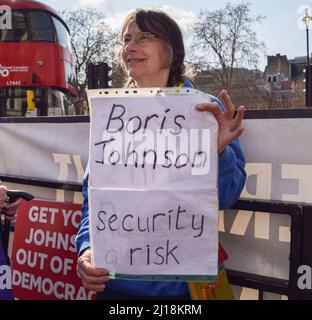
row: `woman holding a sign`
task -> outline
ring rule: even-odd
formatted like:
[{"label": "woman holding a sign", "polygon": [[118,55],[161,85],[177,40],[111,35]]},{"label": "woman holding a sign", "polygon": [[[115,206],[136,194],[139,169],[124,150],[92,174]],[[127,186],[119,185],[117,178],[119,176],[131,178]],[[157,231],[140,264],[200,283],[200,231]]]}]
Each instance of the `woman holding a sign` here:
[{"label": "woman holding a sign", "polygon": [[[182,34],[176,22],[164,13],[159,11],[139,9],[130,14],[124,22],[121,35],[122,64],[129,77],[127,86],[140,88],[149,87],[194,87],[189,79],[185,76],[183,63],[185,54]],[[86,288],[97,291],[97,299],[192,299],[186,282],[109,280],[108,270],[93,267],[91,260],[90,239],[89,235],[88,173],[84,179],[83,187],[84,203],[82,209],[82,217],[76,241],[79,257],[77,265],[77,272]],[[233,118],[235,109],[227,92],[223,89],[219,95],[223,103],[213,97],[212,102],[197,105],[197,110],[211,112],[215,117],[219,125],[218,138],[219,172],[218,183],[219,209],[230,208],[238,199],[245,183],[246,175],[244,168],[245,162],[238,138],[243,133],[242,123],[244,112],[244,106],[238,108],[236,116]],[[227,257],[220,245],[219,252],[219,267]]]}]

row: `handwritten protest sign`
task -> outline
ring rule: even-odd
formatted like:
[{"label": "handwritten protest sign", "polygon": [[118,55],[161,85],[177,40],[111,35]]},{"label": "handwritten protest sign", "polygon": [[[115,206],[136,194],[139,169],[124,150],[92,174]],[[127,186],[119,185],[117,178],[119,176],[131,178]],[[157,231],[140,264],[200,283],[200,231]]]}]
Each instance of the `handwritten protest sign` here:
[{"label": "handwritten protest sign", "polygon": [[81,217],[80,205],[76,204],[69,204],[54,202],[32,200],[29,202],[23,202],[18,211],[15,229],[12,253],[12,284],[15,297],[19,299],[46,300],[56,299],[61,300],[80,300],[93,299],[95,292],[88,291],[83,287],[81,282],[76,273],[76,267],[77,257],[75,245],[75,237]]},{"label": "handwritten protest sign", "polygon": [[211,114],[199,112],[195,107],[198,103],[209,102],[210,97],[195,90],[186,88],[176,89],[157,90],[153,89],[118,90],[109,90],[105,92],[89,91],[91,110],[89,197],[91,234],[94,262],[97,267],[103,267],[109,270],[113,276],[131,279],[139,278],[152,279],[206,279],[217,274],[217,220],[218,205],[217,182],[217,122]]}]

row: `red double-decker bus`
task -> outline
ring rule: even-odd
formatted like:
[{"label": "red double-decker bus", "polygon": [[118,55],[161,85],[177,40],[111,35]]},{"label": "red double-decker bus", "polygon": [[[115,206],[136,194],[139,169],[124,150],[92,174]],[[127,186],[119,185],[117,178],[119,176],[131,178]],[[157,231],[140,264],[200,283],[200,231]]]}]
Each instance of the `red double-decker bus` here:
[{"label": "red double-decker bus", "polygon": [[57,12],[50,7],[37,1],[19,0],[0,0],[0,9],[6,17],[11,26],[0,24],[0,116],[21,116],[30,114],[39,116],[54,115],[72,115],[76,114],[72,99],[77,98],[75,67],[75,62],[72,54],[68,27]]}]

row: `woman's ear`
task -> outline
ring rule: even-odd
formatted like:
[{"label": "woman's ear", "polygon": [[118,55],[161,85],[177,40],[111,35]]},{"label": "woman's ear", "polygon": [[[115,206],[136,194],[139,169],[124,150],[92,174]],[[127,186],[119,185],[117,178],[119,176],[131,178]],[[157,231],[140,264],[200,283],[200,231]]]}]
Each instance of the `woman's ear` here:
[{"label": "woman's ear", "polygon": [[170,67],[172,63],[174,60],[174,55],[173,50],[170,44],[166,43],[166,47],[168,54],[167,62],[165,67]]}]

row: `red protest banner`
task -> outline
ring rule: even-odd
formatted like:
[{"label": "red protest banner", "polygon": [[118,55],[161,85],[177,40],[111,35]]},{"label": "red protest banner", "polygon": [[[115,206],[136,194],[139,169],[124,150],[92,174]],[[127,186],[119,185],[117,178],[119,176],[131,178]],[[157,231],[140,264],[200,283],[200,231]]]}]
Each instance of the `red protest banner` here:
[{"label": "red protest banner", "polygon": [[95,293],[87,290],[83,287],[81,282],[76,273],[76,267],[77,257],[75,243],[75,238],[80,220],[81,214],[81,205],[44,201],[33,200],[29,202],[23,202],[19,208],[15,227],[14,238],[12,253],[12,285],[15,298],[25,300],[89,300],[95,298]]}]

